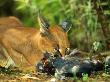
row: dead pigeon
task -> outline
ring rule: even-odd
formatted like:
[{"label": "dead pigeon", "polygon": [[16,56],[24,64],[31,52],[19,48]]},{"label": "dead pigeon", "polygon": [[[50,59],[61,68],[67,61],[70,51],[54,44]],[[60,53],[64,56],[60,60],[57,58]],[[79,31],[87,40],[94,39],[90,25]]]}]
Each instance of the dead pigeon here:
[{"label": "dead pigeon", "polygon": [[100,60],[97,60],[93,59],[92,62],[94,66],[93,72],[94,70],[94,72],[98,71],[102,71],[104,67],[103,61],[102,63]]},{"label": "dead pigeon", "polygon": [[63,79],[63,80],[67,78],[68,77],[75,77],[73,76],[81,77],[85,74],[88,74],[88,77],[92,72],[97,71],[99,71],[103,69],[103,63],[101,63],[101,62],[97,60],[83,59],[77,57],[76,54],[80,54],[78,50],[74,50],[70,55],[64,57],[58,56],[60,55],[51,56],[47,57],[46,55],[46,58],[42,58],[44,59],[40,61],[43,61],[36,66],[40,68],[38,69],[42,71],[43,72],[47,72],[45,73],[56,75],[54,76],[58,79]]}]

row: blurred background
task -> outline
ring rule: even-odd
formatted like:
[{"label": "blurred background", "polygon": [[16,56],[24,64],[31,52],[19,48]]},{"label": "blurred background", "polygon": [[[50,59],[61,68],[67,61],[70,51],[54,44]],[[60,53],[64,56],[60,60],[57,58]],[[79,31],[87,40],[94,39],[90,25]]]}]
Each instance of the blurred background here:
[{"label": "blurred background", "polygon": [[68,37],[70,41],[71,45],[71,48],[78,48],[78,49],[90,52],[93,46],[100,49],[100,51],[103,51],[110,50],[110,0],[0,0],[0,17],[9,16],[15,16],[19,18],[23,23],[26,26],[32,26],[36,28],[39,27],[37,23],[37,12],[40,10],[43,14],[48,20],[51,25],[56,25],[54,24],[60,25],[63,21],[67,19],[72,23],[72,27],[70,31],[68,33]]}]

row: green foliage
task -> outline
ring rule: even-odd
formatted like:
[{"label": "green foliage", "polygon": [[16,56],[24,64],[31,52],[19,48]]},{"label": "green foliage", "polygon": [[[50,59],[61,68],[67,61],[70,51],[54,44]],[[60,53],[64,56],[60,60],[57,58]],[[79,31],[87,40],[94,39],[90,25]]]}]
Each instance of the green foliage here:
[{"label": "green foliage", "polygon": [[93,50],[97,52],[97,51],[101,51],[103,48],[101,47],[103,47],[101,42],[96,42],[96,40],[93,44]]},{"label": "green foliage", "polygon": [[[53,25],[57,24],[57,25],[62,23],[63,20],[68,19],[71,21],[72,25],[72,27],[68,34],[69,34],[69,38],[71,45],[75,48],[80,48],[78,49],[89,51],[91,48],[92,43],[95,41],[104,41],[105,37],[104,39],[103,33],[101,28],[101,24],[98,20],[98,15],[95,9],[94,10],[94,5],[93,0],[14,0],[15,6],[13,10],[14,14],[21,18],[21,19],[26,26],[32,26],[39,27],[37,21],[37,17],[38,11],[42,11],[40,12],[48,19],[50,24]],[[104,14],[105,15],[107,16],[107,20],[105,21],[110,22],[110,18],[109,20],[110,14],[110,1],[108,0],[103,1],[101,0],[97,0],[97,5],[101,6]],[[2,5],[8,1],[9,0],[4,0],[0,5]],[[110,27],[110,23],[109,22],[109,27]]]},{"label": "green foliage", "polygon": [[83,75],[82,79],[84,82],[88,82],[89,77],[88,74],[84,74],[83,72],[82,77]]}]

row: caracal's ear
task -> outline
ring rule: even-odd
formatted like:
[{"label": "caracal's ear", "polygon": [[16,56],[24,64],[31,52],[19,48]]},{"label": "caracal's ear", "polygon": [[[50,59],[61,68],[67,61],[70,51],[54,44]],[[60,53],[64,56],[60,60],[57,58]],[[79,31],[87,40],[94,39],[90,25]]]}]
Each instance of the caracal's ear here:
[{"label": "caracal's ear", "polygon": [[41,33],[45,33],[44,34],[48,32],[49,30],[50,25],[49,24],[45,18],[40,14],[42,13],[38,13],[38,21],[40,28]]},{"label": "caracal's ear", "polygon": [[65,32],[67,32],[71,29],[72,25],[71,21],[69,19],[65,19],[67,20],[64,20],[62,24],[61,25],[61,26]]}]

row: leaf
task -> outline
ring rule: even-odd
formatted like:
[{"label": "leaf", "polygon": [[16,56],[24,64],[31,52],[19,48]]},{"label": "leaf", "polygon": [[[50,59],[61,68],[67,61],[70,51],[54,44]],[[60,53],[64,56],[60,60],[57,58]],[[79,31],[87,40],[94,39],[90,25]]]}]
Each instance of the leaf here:
[{"label": "leaf", "polygon": [[105,10],[104,13],[106,15],[110,15],[110,10]]},{"label": "leaf", "polygon": [[19,6],[15,9],[19,10],[22,10],[30,6],[29,0],[17,0],[16,2],[18,5]]},{"label": "leaf", "polygon": [[108,5],[108,2],[103,2],[99,4],[101,5],[99,6],[104,6]]},{"label": "leaf", "polygon": [[19,10],[27,8],[26,7],[26,5],[24,3],[23,5],[20,5],[15,9]]}]

